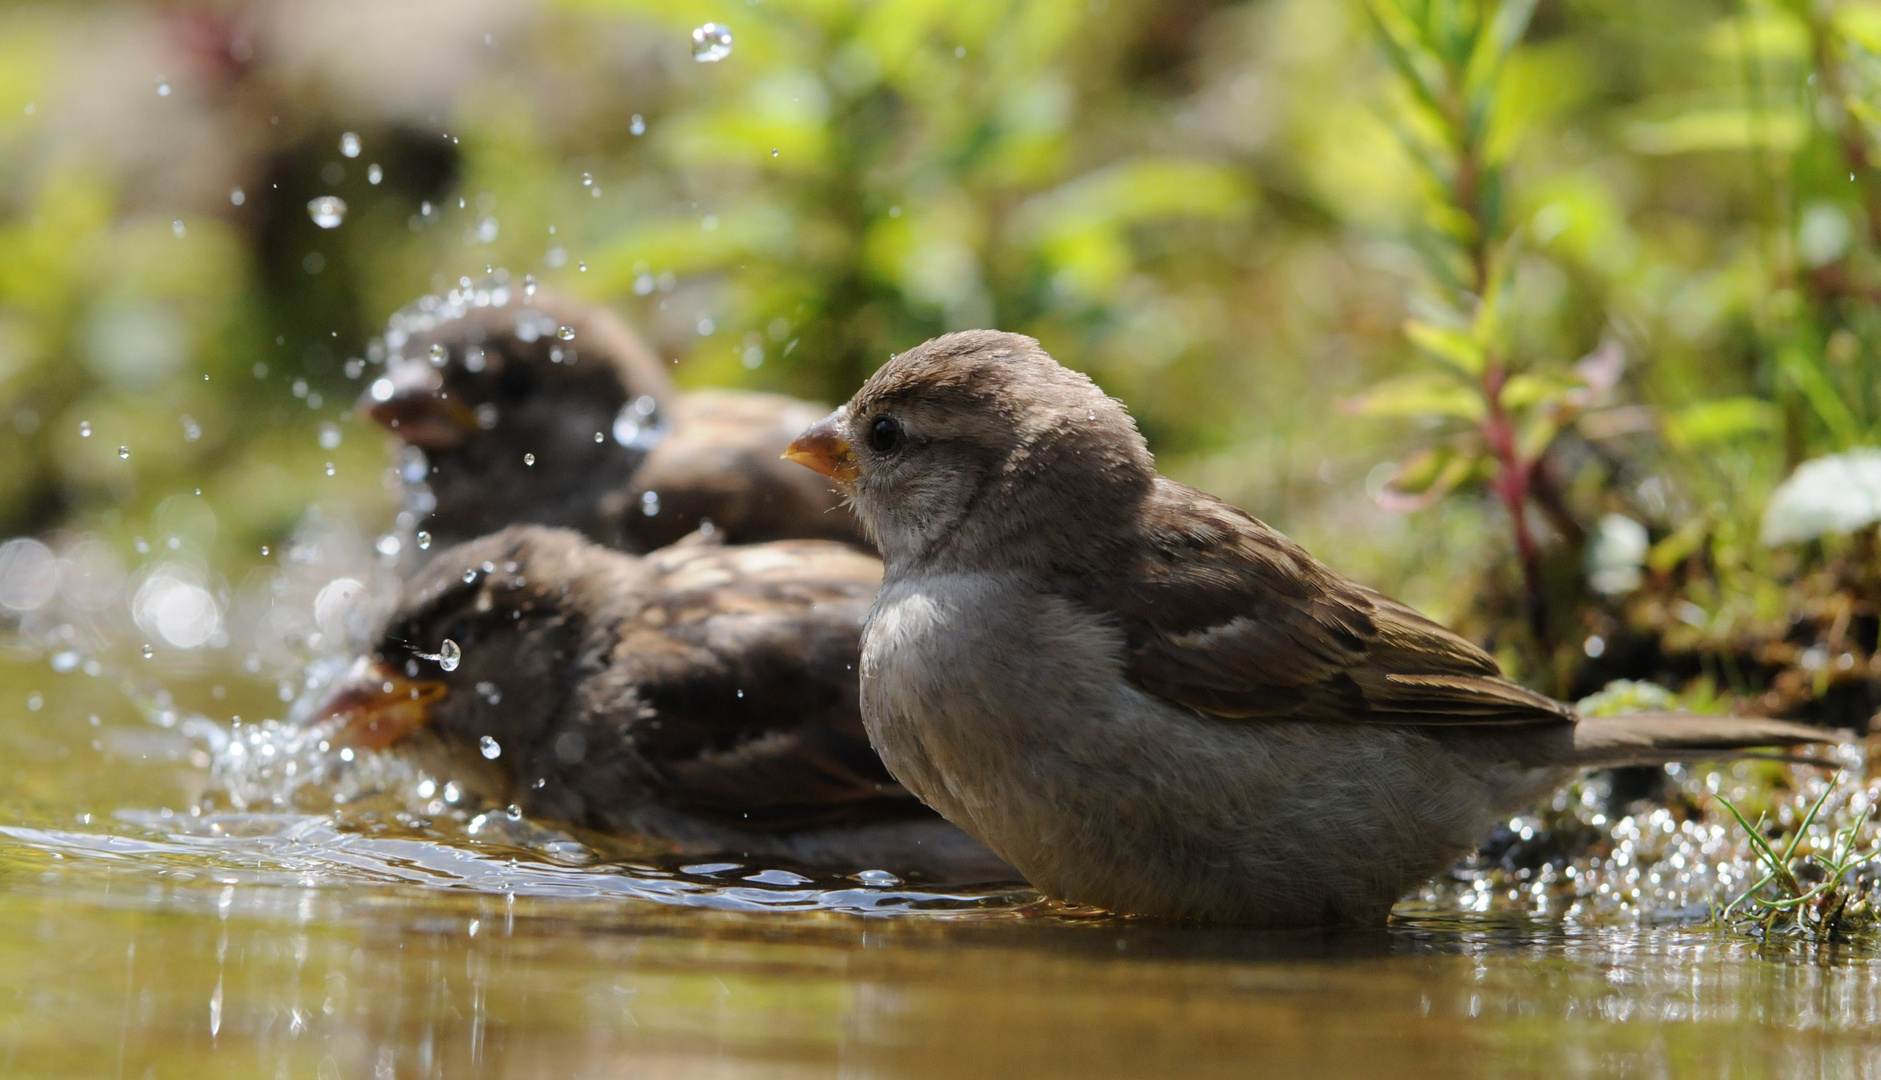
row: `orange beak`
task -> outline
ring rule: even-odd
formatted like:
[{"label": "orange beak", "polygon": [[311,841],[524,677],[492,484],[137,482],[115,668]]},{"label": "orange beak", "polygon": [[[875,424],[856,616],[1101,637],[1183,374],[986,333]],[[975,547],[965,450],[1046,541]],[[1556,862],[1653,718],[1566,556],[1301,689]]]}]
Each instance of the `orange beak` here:
[{"label": "orange beak", "polygon": [[401,364],[373,382],[361,398],[359,407],[376,421],[406,442],[426,450],[451,449],[461,445],[468,436],[481,429],[475,412],[443,389],[441,377],[426,364]]},{"label": "orange beak", "polygon": [[400,742],[429,722],[428,708],[448,694],[448,685],[440,681],[411,679],[380,662],[365,665],[364,671],[343,682],[325,706],[321,719],[340,718],[344,722],[332,741],[338,745],[364,749],[381,750]]},{"label": "orange beak", "polygon": [[818,422],[803,433],[787,447],[782,456],[834,480],[839,484],[847,485],[856,479],[858,467],[850,442],[839,434],[838,411]]}]

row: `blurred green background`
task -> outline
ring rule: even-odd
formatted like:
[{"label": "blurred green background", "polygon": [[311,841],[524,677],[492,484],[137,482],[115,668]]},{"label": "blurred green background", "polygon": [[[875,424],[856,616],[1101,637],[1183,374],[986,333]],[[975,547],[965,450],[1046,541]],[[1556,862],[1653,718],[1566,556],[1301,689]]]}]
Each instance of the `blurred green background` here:
[{"label": "blurred green background", "polygon": [[[350,413],[386,316],[420,296],[500,272],[621,309],[688,385],[742,385],[838,402],[890,354],[945,331],[986,325],[1027,333],[1130,405],[1168,474],[1221,494],[1288,532],[1333,565],[1487,641],[1519,677],[1559,693],[1586,692],[1613,677],[1659,678],[1697,702],[1731,692],[1785,714],[1864,723],[1877,696],[1872,524],[1881,514],[1881,465],[1864,453],[1881,428],[1881,160],[1881,5],[1833,2],[1344,0],[666,0],[297,0],[104,4],[67,2],[0,8],[0,537],[35,536],[59,557],[66,602],[101,611],[166,572],[233,611],[246,588],[274,591],[311,519],[376,534],[396,511],[386,440]],[[692,31],[712,22],[733,37],[722,60],[695,60]],[[221,635],[176,652],[244,648],[233,621]],[[339,197],[344,221],[323,229],[308,203]],[[19,581],[10,617],[32,622],[31,590]]]}]

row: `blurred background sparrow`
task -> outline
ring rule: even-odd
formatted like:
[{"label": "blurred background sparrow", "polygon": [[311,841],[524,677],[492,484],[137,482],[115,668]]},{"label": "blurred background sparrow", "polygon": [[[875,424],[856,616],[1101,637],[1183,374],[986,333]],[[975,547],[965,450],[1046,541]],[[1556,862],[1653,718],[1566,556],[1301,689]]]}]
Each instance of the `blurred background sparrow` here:
[{"label": "blurred background sparrow", "polygon": [[437,553],[410,581],[376,648],[339,682],[318,715],[338,745],[379,749],[410,741],[419,752],[441,751],[448,772],[493,805],[515,805],[534,816],[647,840],[681,854],[768,858],[846,871],[878,869],[946,881],[1011,880],[1014,872],[979,844],[934,814],[891,778],[867,742],[858,712],[857,661],[860,629],[880,576],[880,562],[843,544],[810,540],[730,547],[699,538],[640,558],[607,549],[566,530],[519,525]]}]

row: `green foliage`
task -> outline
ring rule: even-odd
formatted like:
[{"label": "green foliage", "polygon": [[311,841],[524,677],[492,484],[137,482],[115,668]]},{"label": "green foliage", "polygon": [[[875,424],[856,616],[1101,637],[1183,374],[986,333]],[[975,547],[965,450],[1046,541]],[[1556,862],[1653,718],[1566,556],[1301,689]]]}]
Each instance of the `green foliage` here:
[{"label": "green foliage", "polygon": [[1871,811],[1864,807],[1847,826],[1835,832],[1825,850],[1803,851],[1810,829],[1843,778],[1839,772],[1797,825],[1780,854],[1765,835],[1763,815],[1753,825],[1733,802],[1721,796],[1716,797],[1744,833],[1764,874],[1752,885],[1717,911],[1716,921],[1729,925],[1735,920],[1750,922],[1765,938],[1781,933],[1825,940],[1873,928],[1877,919],[1866,886],[1851,872],[1881,855],[1881,847],[1864,852],[1856,846]]},{"label": "green foliage", "polygon": [[[1771,489],[1802,460],[1881,437],[1880,20],[1871,4],[1763,0],[1535,5],[1517,0],[1268,0],[1184,7],[1139,0],[770,0],[748,5],[562,0],[521,13],[488,43],[386,18],[424,78],[346,66],[357,30],[329,5],[286,4],[320,33],[257,48],[247,67],[174,52],[216,23],[195,10],[112,7],[121,38],[98,38],[95,4],[19,9],[0,22],[0,446],[0,533],[97,532],[128,557],[164,499],[201,488],[221,519],[217,558],[278,542],[310,502],[375,520],[386,516],[379,433],[349,416],[370,337],[399,306],[498,269],[622,309],[686,385],[739,384],[838,401],[888,355],[945,330],[988,325],[1029,333],[1131,405],[1167,473],[1217,492],[1287,530],[1336,567],[1460,625],[1525,677],[1565,692],[1595,641],[1645,635],[1698,662],[1719,693],[1757,691],[1763,646],[1796,616],[1792,584],[1823,568],[1836,543],[1769,550],[1757,542]],[[1605,594],[1591,584],[1617,518],[1646,530],[1645,556],[1601,579],[1639,585]],[[735,49],[719,63],[693,63],[686,37],[708,19],[731,27]],[[155,72],[153,55],[178,86],[171,97],[104,79],[114,68]],[[323,231],[303,211],[319,193],[347,200],[345,225]],[[1689,683],[1692,667],[1589,673]],[[360,159],[337,152],[342,130],[362,136]]]}]

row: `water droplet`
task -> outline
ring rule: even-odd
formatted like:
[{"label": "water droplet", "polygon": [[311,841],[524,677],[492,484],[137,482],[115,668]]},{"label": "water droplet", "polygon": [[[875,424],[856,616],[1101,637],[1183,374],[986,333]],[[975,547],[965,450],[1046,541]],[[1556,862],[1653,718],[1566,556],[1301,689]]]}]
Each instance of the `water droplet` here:
[{"label": "water droplet", "polygon": [[591,187],[594,181],[591,173],[583,172],[581,182],[584,187]]},{"label": "water droplet", "polygon": [[486,735],[479,739],[479,749],[482,756],[488,760],[494,760],[501,756],[502,750],[497,740],[490,736]]},{"label": "water droplet", "polygon": [[535,455],[532,453],[525,453],[523,456],[524,465],[532,467],[535,462]]},{"label": "water droplet", "polygon": [[154,647],[147,643],[142,646],[141,653],[145,659],[150,659],[154,657]]},{"label": "water droplet", "polygon": [[385,377],[380,377],[373,382],[369,389],[369,393],[373,400],[379,402],[390,401],[397,391],[392,379]]},{"label": "water droplet", "polygon": [[428,550],[432,542],[432,537],[427,531],[421,530],[416,533],[415,541],[420,550]]},{"label": "water droplet", "polygon": [[261,545],[260,550],[260,555],[265,557],[270,555],[270,549],[268,545]]},{"label": "water droplet", "polygon": [[639,136],[644,134],[646,130],[646,125],[643,117],[638,114],[634,114],[631,119],[629,129],[631,134],[635,136]]},{"label": "water droplet", "polygon": [[182,220],[178,219],[172,221],[172,230],[175,237],[181,239],[187,235],[187,226]]},{"label": "water droplet", "polygon": [[89,421],[81,421],[79,425],[79,433],[81,437],[90,437],[92,433],[92,428]]},{"label": "water droplet", "polygon": [[432,344],[427,351],[428,360],[436,367],[443,367],[449,358],[449,351],[447,347],[441,344]]},{"label": "water droplet", "polygon": [[348,131],[341,135],[339,146],[341,154],[348,159],[358,157],[361,151],[361,142],[359,137],[356,133]]},{"label": "water droplet", "polygon": [[525,297],[532,297],[536,294],[537,288],[537,284],[536,280],[532,274],[527,274],[524,279],[524,293]]},{"label": "water droplet", "polygon": [[342,443],[342,433],[338,425],[330,421],[321,422],[318,431],[318,441],[321,448],[330,450],[336,448]]},{"label": "water droplet", "polygon": [[774,158],[778,158],[780,153],[779,149],[773,148],[770,155]]},{"label": "water droplet", "polygon": [[595,431],[594,440],[597,444],[604,442],[604,433],[600,431]]},{"label": "water droplet", "polygon": [[715,23],[708,22],[692,31],[692,53],[695,60],[704,63],[718,62],[731,54],[733,41],[732,35],[728,28]]},{"label": "water droplet", "polygon": [[231,188],[230,197],[231,204],[238,207],[243,205],[246,200],[245,191],[240,187]]},{"label": "water droplet", "polygon": [[167,97],[171,95],[172,91],[172,86],[166,81],[161,81],[157,84],[156,91],[159,97]]},{"label": "water droplet", "polygon": [[337,228],[343,221],[347,212],[346,202],[336,196],[327,195],[314,198],[307,204],[310,217],[317,226],[323,229]]},{"label": "water droplet", "polygon": [[383,179],[383,171],[380,165],[376,163],[373,163],[368,166],[367,175],[368,183],[375,186],[381,183]]},{"label": "water droplet", "polygon": [[892,873],[884,870],[865,870],[854,875],[855,879],[865,885],[873,887],[891,887],[901,884],[901,879]]},{"label": "water droplet", "polygon": [[467,584],[471,584],[475,582],[477,577],[477,572],[474,568],[466,571],[463,576],[463,581]]},{"label": "water droplet", "polygon": [[441,644],[437,660],[441,668],[448,673],[454,671],[458,668],[462,655],[461,649],[453,639],[445,638]]},{"label": "water droplet", "polygon": [[128,446],[124,445],[120,445],[118,448],[118,455],[120,459],[127,459],[130,455],[130,450]]},{"label": "water droplet", "polygon": [[576,334],[575,330],[569,326],[564,325],[559,327],[555,334],[557,338],[565,341],[574,339]]},{"label": "water droplet", "polygon": [[324,474],[329,477],[336,475],[336,468],[334,462],[327,462],[324,466]]},{"label": "water droplet", "polygon": [[650,490],[643,493],[641,500],[641,511],[644,516],[652,517],[657,516],[660,510],[660,500],[657,492]]}]

